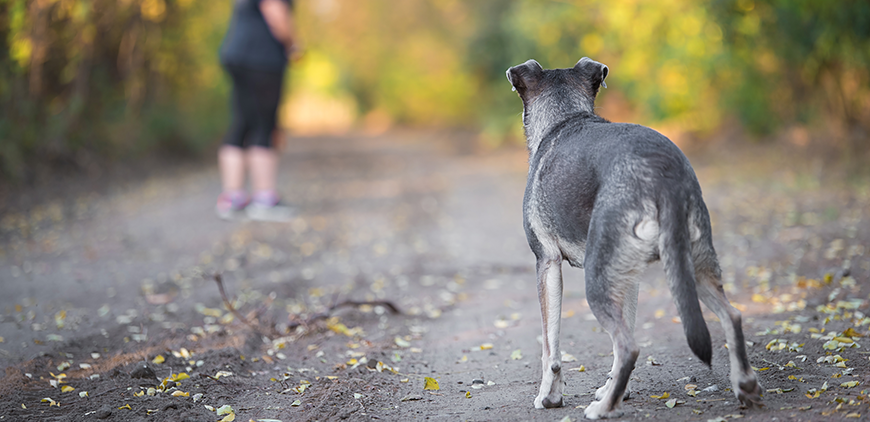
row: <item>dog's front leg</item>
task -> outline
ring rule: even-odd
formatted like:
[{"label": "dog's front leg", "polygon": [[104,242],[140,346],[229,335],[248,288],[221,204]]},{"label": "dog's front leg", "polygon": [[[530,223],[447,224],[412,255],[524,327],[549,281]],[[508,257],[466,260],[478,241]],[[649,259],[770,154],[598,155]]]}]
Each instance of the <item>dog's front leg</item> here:
[{"label": "dog's front leg", "polygon": [[539,393],[534,402],[536,408],[547,408],[562,407],[561,355],[559,345],[562,293],[563,286],[561,268],[562,258],[558,257],[551,259],[539,259],[537,263],[537,277],[539,298],[541,306],[543,331],[542,338],[542,380]]}]

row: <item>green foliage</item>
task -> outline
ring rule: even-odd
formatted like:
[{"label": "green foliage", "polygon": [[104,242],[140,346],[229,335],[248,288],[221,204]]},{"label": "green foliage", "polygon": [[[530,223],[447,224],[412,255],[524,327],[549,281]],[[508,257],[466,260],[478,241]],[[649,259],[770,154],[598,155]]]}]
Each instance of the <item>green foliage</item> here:
[{"label": "green foliage", "polygon": [[4,141],[0,151],[0,176],[26,177],[34,163],[76,163],[81,156],[132,156],[160,149],[175,153],[200,151],[220,134],[226,117],[226,87],[217,59],[217,50],[228,20],[231,3],[184,0],[5,0],[0,3],[0,65],[0,136]]},{"label": "green foliage", "polygon": [[[373,116],[404,125],[470,127],[497,141],[520,131],[520,106],[503,75],[507,68],[534,57],[546,67],[569,67],[585,55],[611,66],[610,79],[598,102],[600,114],[709,134],[734,117],[753,132],[765,135],[796,123],[837,122],[866,144],[870,113],[870,2],[859,0],[706,0],[665,0],[654,2],[631,0],[556,1],[552,0],[363,0],[359,1],[296,1],[296,19],[307,58],[294,65],[289,89],[309,117],[328,122],[340,112],[345,120]],[[74,162],[82,155],[129,156],[161,150],[177,153],[202,151],[226,129],[228,87],[216,55],[229,18],[232,1],[160,0],[0,0],[0,173],[23,177],[34,162]]]}]

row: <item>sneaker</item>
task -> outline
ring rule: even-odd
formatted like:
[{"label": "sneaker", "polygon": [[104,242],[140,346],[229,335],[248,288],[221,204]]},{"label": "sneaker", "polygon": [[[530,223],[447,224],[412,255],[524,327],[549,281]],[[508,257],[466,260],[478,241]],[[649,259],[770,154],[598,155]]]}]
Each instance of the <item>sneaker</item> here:
[{"label": "sneaker", "polygon": [[292,208],[279,202],[272,204],[257,202],[253,202],[245,208],[245,212],[248,218],[255,221],[276,222],[288,222],[293,218],[294,213]]},{"label": "sneaker", "polygon": [[220,193],[215,207],[215,211],[218,217],[224,220],[232,220],[238,217],[245,208],[249,204],[250,200],[244,192],[238,192],[226,193]]}]

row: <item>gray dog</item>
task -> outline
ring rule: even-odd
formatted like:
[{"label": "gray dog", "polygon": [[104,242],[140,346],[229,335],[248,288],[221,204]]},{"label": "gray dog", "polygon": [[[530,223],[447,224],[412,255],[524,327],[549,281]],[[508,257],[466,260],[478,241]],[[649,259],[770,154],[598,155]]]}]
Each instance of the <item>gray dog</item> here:
[{"label": "gray dog", "polygon": [[614,362],[606,384],[596,391],[596,400],[585,409],[585,417],[592,419],[622,416],[621,406],[639,351],[634,339],[639,274],[653,261],[662,260],[671,292],[679,312],[690,349],[709,367],[712,353],[710,336],[700,308],[699,298],[718,316],[725,331],[730,358],[732,390],[741,403],[748,406],[761,405],[761,387],[747,359],[739,311],[731,306],[722,289],[720,268],[712,242],[709,216],[698,181],[688,160],[672,142],[654,130],[634,124],[611,123],[593,113],[594,100],[608,73],[608,66],[584,57],[573,68],[545,70],[533,59],[507,70],[507,77],[524,103],[523,120],[530,153],[530,166],[523,207],[524,225],[529,244],[537,259],[537,279],[543,326],[542,384],[534,403],[536,408],[562,407],[561,359],[559,344],[562,292],[562,260],[585,270],[587,301],[598,322],[609,332],[613,345]]}]

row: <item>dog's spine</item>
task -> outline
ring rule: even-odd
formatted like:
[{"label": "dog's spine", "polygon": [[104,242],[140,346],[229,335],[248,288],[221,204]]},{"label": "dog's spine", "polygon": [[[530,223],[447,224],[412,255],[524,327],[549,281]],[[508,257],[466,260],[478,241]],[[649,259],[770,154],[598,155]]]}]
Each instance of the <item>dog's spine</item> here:
[{"label": "dog's spine", "polygon": [[661,209],[662,217],[660,222],[661,230],[660,245],[661,257],[671,293],[677,307],[688,343],[692,351],[698,358],[709,366],[711,364],[712,348],[709,332],[703,317],[696,289],[696,280],[694,274],[694,266],[691,259],[690,233],[688,217],[691,201],[681,198],[672,197]]}]

